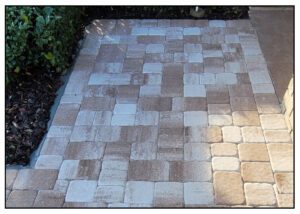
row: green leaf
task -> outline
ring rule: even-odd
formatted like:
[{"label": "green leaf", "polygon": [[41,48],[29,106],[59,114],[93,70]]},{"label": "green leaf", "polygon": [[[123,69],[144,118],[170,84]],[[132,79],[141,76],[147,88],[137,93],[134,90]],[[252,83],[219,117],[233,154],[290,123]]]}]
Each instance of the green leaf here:
[{"label": "green leaf", "polygon": [[50,52],[46,53],[48,54],[44,54],[45,58],[50,61],[53,59],[53,54]]},{"label": "green leaf", "polygon": [[21,67],[17,66],[14,71],[15,73],[19,73],[20,72],[20,68]]}]

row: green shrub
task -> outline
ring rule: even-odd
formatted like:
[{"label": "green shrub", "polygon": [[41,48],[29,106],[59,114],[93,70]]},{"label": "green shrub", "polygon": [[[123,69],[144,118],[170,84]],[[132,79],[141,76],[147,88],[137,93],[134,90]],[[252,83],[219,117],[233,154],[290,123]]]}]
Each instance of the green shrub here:
[{"label": "green shrub", "polygon": [[10,83],[10,82],[22,73],[31,73],[36,71],[45,72],[60,72],[69,66],[69,61],[72,50],[76,41],[76,34],[81,26],[83,10],[83,7],[50,7],[10,6],[6,8],[6,43],[5,47],[6,59],[6,84]]}]

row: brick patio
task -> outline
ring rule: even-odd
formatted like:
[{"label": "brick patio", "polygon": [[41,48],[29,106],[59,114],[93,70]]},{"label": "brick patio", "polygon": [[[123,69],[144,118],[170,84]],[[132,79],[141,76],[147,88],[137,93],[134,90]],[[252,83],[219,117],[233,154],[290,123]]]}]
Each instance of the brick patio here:
[{"label": "brick patio", "polygon": [[211,20],[95,20],[86,30],[86,37],[36,163],[32,169],[6,169],[6,207],[212,207],[249,206],[288,207],[293,206],[293,144],[286,125],[255,31],[248,20],[231,21]]}]

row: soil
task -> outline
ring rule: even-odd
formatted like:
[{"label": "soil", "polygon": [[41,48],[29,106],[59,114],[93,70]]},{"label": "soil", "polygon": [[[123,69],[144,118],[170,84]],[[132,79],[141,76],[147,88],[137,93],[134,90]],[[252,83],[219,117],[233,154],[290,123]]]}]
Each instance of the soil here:
[{"label": "soil", "polygon": [[56,92],[61,85],[60,76],[46,72],[43,72],[43,74],[22,76],[17,82],[13,84],[14,88],[7,89],[5,100],[5,119],[6,135],[5,158],[6,164],[19,164],[24,165],[28,164],[31,153],[36,149],[46,131],[50,113],[50,109],[54,102],[56,96]]}]

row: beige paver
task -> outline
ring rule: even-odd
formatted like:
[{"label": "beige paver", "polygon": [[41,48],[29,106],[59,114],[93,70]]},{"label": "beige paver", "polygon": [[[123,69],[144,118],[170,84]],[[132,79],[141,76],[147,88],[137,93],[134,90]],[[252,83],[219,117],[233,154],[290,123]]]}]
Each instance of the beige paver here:
[{"label": "beige paver", "polygon": [[278,143],[272,143],[267,145],[269,153],[271,163],[273,171],[277,172],[284,171],[293,171],[293,146],[292,144]]},{"label": "beige paver", "polygon": [[234,157],[215,157],[213,158],[212,159],[212,167],[214,171],[238,171],[240,168],[240,163],[238,158]]},{"label": "beige paver", "polygon": [[212,156],[236,156],[237,154],[237,148],[236,144],[230,143],[215,143],[211,145],[211,150]]},{"label": "beige paver", "polygon": [[264,132],[264,136],[266,140],[267,143],[291,143],[292,141],[290,133],[289,134],[288,130],[265,130]]},{"label": "beige paver", "polygon": [[232,113],[233,120],[233,124],[237,126],[260,126],[260,122],[258,114],[256,111],[236,111]]},{"label": "beige paver", "polygon": [[263,114],[265,115],[260,115],[260,119],[262,128],[265,130],[266,129],[287,129],[283,115],[279,114]]},{"label": "beige paver", "polygon": [[282,192],[284,194],[289,193],[293,193],[293,173],[275,173],[274,175],[276,184],[278,191],[281,195]]},{"label": "beige paver", "polygon": [[271,206],[276,204],[276,200],[272,185],[271,184],[257,183],[245,183],[245,193],[246,201],[247,205],[254,206]]},{"label": "beige paver", "polygon": [[244,162],[242,163],[241,164],[241,172],[244,182],[261,182],[270,183],[274,182],[274,180],[272,170],[270,163],[260,162]]},{"label": "beige paver", "polygon": [[245,126],[247,127],[242,127],[241,129],[243,140],[243,142],[248,143],[264,143],[265,141],[264,135],[262,131],[261,127],[254,127],[248,126],[250,127]]},{"label": "beige paver", "polygon": [[235,126],[226,126],[222,128],[223,137],[223,141],[225,142],[232,143],[240,143],[242,139],[241,135],[241,131],[239,127]]},{"label": "beige paver", "polygon": [[257,143],[243,143],[245,144],[240,144],[238,145],[239,155],[241,161],[269,161],[269,157],[266,145],[265,144]]},{"label": "beige paver", "polygon": [[243,187],[243,183],[239,172],[224,172],[220,171],[214,173],[214,182],[215,196],[215,200],[216,204],[225,205],[234,205],[243,204],[245,200]]}]

